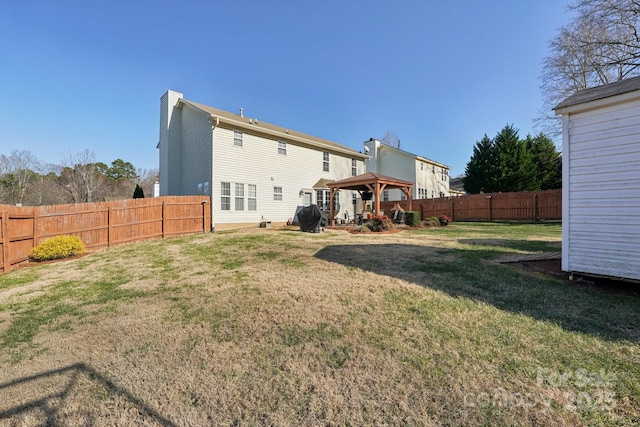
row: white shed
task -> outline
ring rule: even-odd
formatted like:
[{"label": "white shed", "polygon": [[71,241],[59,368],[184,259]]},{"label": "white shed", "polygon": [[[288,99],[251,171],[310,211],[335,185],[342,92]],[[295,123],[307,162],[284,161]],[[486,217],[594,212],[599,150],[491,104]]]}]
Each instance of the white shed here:
[{"label": "white shed", "polygon": [[564,271],[636,280],[640,280],[640,76],[613,83],[580,91],[571,96],[555,107],[554,111],[562,117],[563,183],[562,242],[562,267]]}]

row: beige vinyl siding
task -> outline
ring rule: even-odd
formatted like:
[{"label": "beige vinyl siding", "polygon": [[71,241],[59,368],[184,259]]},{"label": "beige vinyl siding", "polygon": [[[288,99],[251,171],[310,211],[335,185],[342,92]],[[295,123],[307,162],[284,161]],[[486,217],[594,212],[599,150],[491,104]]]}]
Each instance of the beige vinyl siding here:
[{"label": "beige vinyl siding", "polygon": [[[234,128],[218,127],[214,131],[215,145],[213,163],[214,170],[213,195],[213,215],[216,224],[234,223],[253,223],[257,225],[262,218],[274,222],[285,222],[294,215],[296,207],[303,204],[303,199],[299,192],[303,189],[311,189],[320,178],[341,179],[351,176],[351,157],[329,151],[330,172],[323,172],[323,150],[310,148],[282,139],[270,139],[244,131],[242,147],[234,146]],[[257,211],[235,211],[232,204],[232,211],[220,211],[219,206],[221,182],[229,182],[233,183],[256,184],[256,193]],[[273,195],[275,186],[282,187],[283,201],[275,201]],[[351,208],[351,192],[343,191],[340,197],[343,207],[347,197]],[[286,155],[278,153],[278,141],[286,142]],[[363,161],[358,161],[360,171],[364,170]]]},{"label": "beige vinyl siding", "polygon": [[567,168],[563,185],[564,191],[563,203],[567,205],[563,217],[563,269],[570,271],[636,279],[640,278],[640,103],[635,101],[582,112],[571,113],[565,120],[563,155]]},{"label": "beige vinyl siding", "polygon": [[197,194],[197,185],[211,180],[212,130],[208,114],[188,106],[184,105],[181,109],[182,117],[182,170],[181,195],[193,195]]}]

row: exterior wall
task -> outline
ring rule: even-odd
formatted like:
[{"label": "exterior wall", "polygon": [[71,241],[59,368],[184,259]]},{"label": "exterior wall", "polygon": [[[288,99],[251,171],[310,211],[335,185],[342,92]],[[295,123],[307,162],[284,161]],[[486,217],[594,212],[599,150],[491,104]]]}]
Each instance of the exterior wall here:
[{"label": "exterior wall", "polygon": [[[214,223],[219,225],[246,223],[257,225],[262,218],[275,223],[285,223],[294,216],[297,206],[303,205],[303,192],[312,193],[312,202],[316,203],[316,193],[313,187],[321,178],[333,180],[342,179],[352,175],[351,164],[352,158],[345,155],[330,152],[329,157],[330,166],[328,172],[323,171],[323,151],[286,141],[286,155],[278,154],[278,141],[243,131],[243,147],[234,145],[234,128],[218,127],[214,131],[214,139],[215,153],[213,161],[214,176],[212,190],[212,204]],[[231,182],[231,210],[221,210],[221,182]],[[340,191],[341,217],[347,209],[350,217],[354,216],[351,191]],[[257,194],[257,211],[248,211],[248,184],[256,185]],[[235,209],[236,184],[244,184],[244,210]],[[274,200],[274,190],[276,186],[282,188],[282,200]],[[358,159],[357,164],[358,174],[364,173],[364,162]]]},{"label": "exterior wall", "polygon": [[212,141],[212,125],[209,120],[209,115],[202,111],[191,107],[187,104],[178,109],[174,115],[180,115],[181,125],[182,160],[180,190],[179,195],[211,195]]},{"label": "exterior wall", "polygon": [[[380,141],[372,139],[363,143],[371,158],[366,164],[367,172],[379,173],[391,177],[413,182],[412,199],[431,198],[439,198],[441,193],[446,197],[450,195],[449,188],[449,177],[448,170],[434,163],[405,151],[383,145]],[[401,199],[403,193],[398,189],[388,190],[389,201],[397,201]]]},{"label": "exterior wall", "polygon": [[181,115],[173,114],[176,110],[175,106],[179,99],[183,97],[183,94],[175,91],[168,91],[161,97],[160,126],[160,139],[158,145],[159,152],[160,180],[160,196],[180,194],[182,168],[181,170],[182,160],[181,123]]},{"label": "exterior wall", "polygon": [[640,280],[640,99],[614,104],[616,98],[612,96],[610,104],[589,110],[589,105],[578,106],[563,112],[563,249],[562,269],[566,271],[577,272]]}]

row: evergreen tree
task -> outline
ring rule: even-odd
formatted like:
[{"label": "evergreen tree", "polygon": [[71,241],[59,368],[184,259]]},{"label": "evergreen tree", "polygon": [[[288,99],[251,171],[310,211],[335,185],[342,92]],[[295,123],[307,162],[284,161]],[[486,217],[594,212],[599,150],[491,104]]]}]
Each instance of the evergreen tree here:
[{"label": "evergreen tree", "polygon": [[532,138],[529,134],[525,140],[527,147],[531,154],[535,169],[537,173],[537,180],[539,183],[539,189],[544,190],[561,188],[562,184],[562,160],[561,155],[557,150],[555,145],[552,140],[542,133],[540,133]]},{"label": "evergreen tree", "polygon": [[497,192],[531,191],[543,189],[561,188],[561,156],[556,150],[554,143],[546,136],[541,133],[534,137],[528,136],[523,140],[519,138],[517,130],[511,125],[507,125],[492,140],[486,135],[475,145],[473,154],[466,167],[463,182],[465,191],[471,194]]},{"label": "evergreen tree", "polygon": [[143,198],[145,197],[144,194],[142,187],[138,184],[137,183],[133,194],[133,198],[135,199],[139,198]]},{"label": "evergreen tree", "polygon": [[465,175],[463,182],[464,189],[467,193],[474,194],[493,191],[493,180],[495,173],[494,169],[495,161],[495,151],[493,141],[485,134],[483,138],[475,144],[472,159],[467,164],[465,170]]},{"label": "evergreen tree", "polygon": [[518,131],[508,124],[498,133],[494,139],[494,148],[496,152],[495,179],[495,186],[492,191],[497,192],[505,192],[528,191],[536,190],[539,186],[536,180],[536,172],[534,169],[531,155],[527,148],[526,144],[518,136]]}]

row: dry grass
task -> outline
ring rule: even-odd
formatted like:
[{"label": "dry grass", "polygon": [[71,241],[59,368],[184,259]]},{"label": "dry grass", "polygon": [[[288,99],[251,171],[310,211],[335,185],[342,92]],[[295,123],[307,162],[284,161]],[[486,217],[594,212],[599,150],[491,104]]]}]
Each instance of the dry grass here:
[{"label": "dry grass", "polygon": [[557,251],[559,226],[455,224],[450,227],[386,235],[354,235],[335,230],[318,235],[287,230],[266,229],[198,235],[112,248],[72,261],[18,270],[0,279],[0,425],[595,425],[630,425],[640,423],[640,345],[639,297],[617,289],[583,286],[495,262],[512,252]]}]

